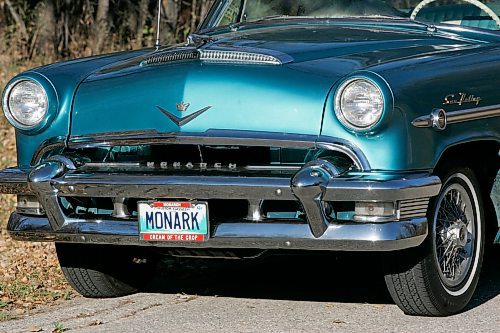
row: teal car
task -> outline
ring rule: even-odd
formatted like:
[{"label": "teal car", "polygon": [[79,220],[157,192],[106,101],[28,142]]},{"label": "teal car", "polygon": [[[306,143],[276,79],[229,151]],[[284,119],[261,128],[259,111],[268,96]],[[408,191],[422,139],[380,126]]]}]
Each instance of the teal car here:
[{"label": "teal car", "polygon": [[479,1],[391,0],[216,0],[200,27],[182,44],[98,56],[49,65],[24,72],[11,80],[3,94],[3,113],[16,129],[18,167],[0,171],[0,193],[17,194],[17,206],[8,223],[9,234],[19,241],[54,241],[62,270],[72,286],[85,297],[113,297],[134,293],[149,276],[148,265],[157,255],[245,258],[283,251],[346,251],[379,252],[384,260],[385,281],[395,303],[408,315],[443,316],[461,312],[471,299],[478,283],[485,246],[500,241],[499,232],[500,70],[500,0]]}]

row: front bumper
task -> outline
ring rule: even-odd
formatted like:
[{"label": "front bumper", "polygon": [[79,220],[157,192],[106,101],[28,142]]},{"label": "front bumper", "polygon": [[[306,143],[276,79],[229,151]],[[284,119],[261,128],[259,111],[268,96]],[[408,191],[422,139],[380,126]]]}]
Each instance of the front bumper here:
[{"label": "front bumper", "polygon": [[[335,167],[326,161],[318,160],[307,164],[291,178],[215,176],[178,176],[111,173],[82,173],[66,158],[61,157],[45,162],[26,174],[19,170],[0,171],[0,190],[4,193],[24,193],[28,190],[37,197],[46,212],[46,216],[31,216],[13,213],[8,224],[8,230],[14,239],[23,240],[172,247],[208,248],[298,249],[344,251],[392,251],[419,246],[427,236],[428,225],[425,213],[429,199],[439,193],[441,183],[438,177],[421,174],[416,174],[377,180],[362,175],[348,178],[338,177]],[[281,200],[299,200],[304,210],[307,223],[299,224],[284,220],[259,222],[233,221],[216,225],[206,243],[147,242],[139,239],[138,223],[134,220],[101,219],[97,220],[81,220],[65,216],[57,198],[65,196],[90,197],[116,197],[212,199]],[[392,219],[371,223],[349,222],[335,223],[326,217],[323,204],[330,201],[370,201],[407,202],[405,213]]]}]

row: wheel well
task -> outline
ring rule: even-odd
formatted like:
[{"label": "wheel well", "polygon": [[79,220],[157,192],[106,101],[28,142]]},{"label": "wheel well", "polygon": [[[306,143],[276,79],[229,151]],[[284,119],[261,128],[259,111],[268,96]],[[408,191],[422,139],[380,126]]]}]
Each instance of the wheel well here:
[{"label": "wheel well", "polygon": [[484,210],[486,222],[487,244],[493,242],[499,227],[498,222],[500,217],[497,217],[490,195],[497,173],[500,167],[500,142],[492,140],[488,141],[480,141],[465,143],[450,147],[444,152],[434,170],[434,173],[441,176],[446,173],[448,169],[459,166],[472,169],[478,180],[484,205]]}]

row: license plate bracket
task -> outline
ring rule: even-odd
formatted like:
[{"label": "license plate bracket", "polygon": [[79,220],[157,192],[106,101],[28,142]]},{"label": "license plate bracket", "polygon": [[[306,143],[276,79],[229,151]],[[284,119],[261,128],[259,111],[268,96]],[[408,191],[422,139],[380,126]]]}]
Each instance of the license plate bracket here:
[{"label": "license plate bracket", "polygon": [[143,201],[138,203],[139,236],[141,241],[182,242],[206,242],[209,238],[208,204],[204,202],[151,201]]}]

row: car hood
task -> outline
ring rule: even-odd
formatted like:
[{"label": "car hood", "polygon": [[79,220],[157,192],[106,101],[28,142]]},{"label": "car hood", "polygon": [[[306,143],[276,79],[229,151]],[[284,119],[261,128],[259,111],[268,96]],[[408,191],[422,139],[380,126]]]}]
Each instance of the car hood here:
[{"label": "car hood", "polygon": [[322,26],[299,25],[271,29],[267,28],[243,30],[239,32],[214,35],[212,40],[197,49],[206,50],[242,51],[273,56],[282,61],[282,65],[260,64],[241,64],[170,58],[155,57],[176,51],[183,52],[197,51],[194,47],[170,47],[123,62],[113,64],[92,74],[81,83],[74,100],[71,133],[73,137],[109,132],[150,131],[165,132],[205,132],[211,129],[261,131],[319,135],[325,103],[332,86],[340,79],[353,72],[386,62],[407,58],[425,56],[433,53],[472,47],[476,44],[451,34],[441,35],[431,35],[422,25],[412,25],[404,27]]}]

